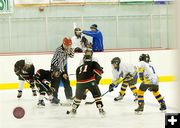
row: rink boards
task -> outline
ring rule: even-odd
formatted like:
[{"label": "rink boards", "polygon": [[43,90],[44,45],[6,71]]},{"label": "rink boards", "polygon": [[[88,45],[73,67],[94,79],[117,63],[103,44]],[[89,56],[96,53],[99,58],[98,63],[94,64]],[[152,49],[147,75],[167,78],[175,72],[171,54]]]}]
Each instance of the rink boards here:
[{"label": "rink boards", "polygon": [[[171,82],[175,81],[176,71],[176,64],[177,66],[176,59],[177,51],[175,50],[161,50],[157,49],[159,50],[150,50],[152,51],[147,50],[135,51],[137,50],[129,51],[111,51],[107,52],[95,53],[93,55],[98,61],[101,66],[103,67],[104,73],[101,80],[100,84],[105,85],[110,84],[112,81],[112,69],[111,64],[110,62],[112,58],[117,56],[121,58],[122,62],[129,63],[131,63],[135,65],[138,65],[138,59],[140,54],[144,53],[148,53],[150,56],[153,64],[159,77],[159,81],[162,82]],[[32,54],[18,54],[0,55],[0,70],[1,68],[0,77],[0,89],[10,89],[17,88],[18,84],[17,76],[15,75],[14,70],[14,66],[15,62],[21,59],[30,58],[33,62],[36,70],[40,69],[44,69],[49,70],[50,68],[51,59],[53,55],[53,53],[37,53]],[[76,84],[75,77],[75,73],[76,69],[79,65],[79,63],[83,56],[83,53],[76,53],[74,57],[75,58],[69,58],[68,61],[68,71],[70,75],[69,75],[71,82],[72,87]],[[27,88],[29,84],[25,83],[25,88]]]}]

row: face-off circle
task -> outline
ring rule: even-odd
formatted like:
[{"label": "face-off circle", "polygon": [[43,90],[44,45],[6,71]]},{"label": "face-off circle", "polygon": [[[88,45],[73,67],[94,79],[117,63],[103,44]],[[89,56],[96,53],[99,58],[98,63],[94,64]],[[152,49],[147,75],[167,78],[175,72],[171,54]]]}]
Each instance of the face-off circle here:
[{"label": "face-off circle", "polygon": [[18,119],[20,119],[24,117],[25,113],[25,112],[24,108],[20,107],[16,107],[15,109],[14,107],[13,113],[14,117]]}]

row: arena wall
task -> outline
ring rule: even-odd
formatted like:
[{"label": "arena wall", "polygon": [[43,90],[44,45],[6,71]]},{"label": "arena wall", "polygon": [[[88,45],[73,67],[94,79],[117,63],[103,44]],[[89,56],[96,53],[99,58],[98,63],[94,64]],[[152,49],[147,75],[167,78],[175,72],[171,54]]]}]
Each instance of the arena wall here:
[{"label": "arena wall", "polygon": [[[112,51],[108,52],[94,53],[93,56],[98,59],[99,64],[104,68],[104,73],[102,77],[101,84],[107,84],[111,83],[112,71],[111,63],[110,62],[113,57],[119,56],[122,60],[122,62],[131,63],[137,65],[138,65],[138,59],[140,54],[142,53],[146,53],[150,54],[151,59],[153,63],[157,73],[159,76],[160,82],[170,82],[175,81],[176,71],[176,59],[177,51],[175,50],[163,50],[143,51],[139,51],[133,50],[135,51]],[[21,54],[0,55],[0,70],[1,68],[0,75],[0,89],[10,89],[17,88],[18,84],[18,80],[17,77],[14,72],[14,66],[15,62],[21,59],[30,58],[33,62],[36,70],[40,69],[44,69],[49,70],[50,68],[51,59],[53,55],[53,53],[42,53],[38,54],[29,54],[19,55]],[[70,58],[68,61],[68,71],[70,75],[71,83],[72,86],[75,85],[75,73],[77,66],[78,68],[79,63],[83,56],[83,53],[76,53],[74,58]],[[24,88],[28,87],[27,83]]]}]

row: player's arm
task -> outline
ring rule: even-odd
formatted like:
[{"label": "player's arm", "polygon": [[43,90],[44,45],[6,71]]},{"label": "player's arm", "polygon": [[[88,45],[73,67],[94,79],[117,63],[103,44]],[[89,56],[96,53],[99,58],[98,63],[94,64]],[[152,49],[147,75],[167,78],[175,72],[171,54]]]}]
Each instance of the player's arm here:
[{"label": "player's arm", "polygon": [[88,41],[86,37],[84,36],[82,36],[81,41],[80,41],[82,46],[85,47],[88,45]]},{"label": "player's arm", "polygon": [[47,74],[49,73],[44,70],[40,69],[39,69],[34,76],[34,78],[36,82],[40,82],[44,84],[49,85],[50,83],[45,76],[50,76]]},{"label": "player's arm", "polygon": [[34,65],[30,65],[32,66],[30,67],[28,72],[29,74],[29,78],[32,79],[33,79],[33,76],[35,72],[35,68]]},{"label": "player's arm", "polygon": [[98,33],[94,31],[89,31],[83,30],[82,33],[89,36],[94,37],[96,37]]},{"label": "player's arm", "polygon": [[112,84],[117,85],[119,84],[119,82],[123,77],[123,72],[121,71],[120,73],[116,71],[118,70],[114,69],[112,71],[113,78],[112,79]]},{"label": "player's arm", "polygon": [[143,82],[144,78],[144,67],[142,63],[141,63],[138,68],[138,71],[140,80],[142,80]]},{"label": "player's arm", "polygon": [[[117,72],[116,73],[114,69],[113,72],[113,81],[109,86],[109,92],[113,91],[114,89],[113,88],[118,86],[122,81],[122,80],[126,80],[127,76],[123,77],[123,73],[121,71],[120,76]],[[127,73],[127,75],[128,75],[128,74]]]},{"label": "player's arm", "polygon": [[94,66],[93,71],[94,71],[97,84],[99,84],[100,81],[102,77],[101,75],[103,74],[103,69],[97,62],[93,62],[94,64]]},{"label": "player's arm", "polygon": [[72,58],[74,57],[74,49],[72,48],[70,48],[68,52],[68,56]]}]

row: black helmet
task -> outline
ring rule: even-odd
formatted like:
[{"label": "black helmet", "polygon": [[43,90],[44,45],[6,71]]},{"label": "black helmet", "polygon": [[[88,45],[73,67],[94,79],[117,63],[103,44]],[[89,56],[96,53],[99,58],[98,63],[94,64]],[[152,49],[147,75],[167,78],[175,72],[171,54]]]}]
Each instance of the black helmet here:
[{"label": "black helmet", "polygon": [[90,61],[92,61],[92,56],[91,55],[87,55],[85,54],[83,58],[84,63],[85,62]]},{"label": "black helmet", "polygon": [[146,60],[148,64],[151,60],[150,59],[150,58],[149,54],[146,54]]},{"label": "black helmet", "polygon": [[111,64],[115,64],[119,66],[120,62],[121,64],[121,59],[119,57],[115,57],[111,60]]},{"label": "black helmet", "polygon": [[85,56],[87,52],[91,52],[91,57],[93,54],[93,50],[90,48],[86,48],[85,52],[84,50]]},{"label": "black helmet", "polygon": [[150,58],[149,54],[141,54],[139,58],[139,61],[143,61],[149,63],[150,62]]},{"label": "black helmet", "polygon": [[81,31],[81,29],[79,28],[75,28],[74,30],[74,34],[78,37],[82,36],[80,35],[82,34],[78,34],[76,33]]},{"label": "black helmet", "polygon": [[81,29],[79,28],[76,28],[75,27],[74,32],[78,31],[81,31]]},{"label": "black helmet", "polygon": [[97,27],[97,24],[92,24],[90,27],[90,29],[97,29],[98,25]]}]

